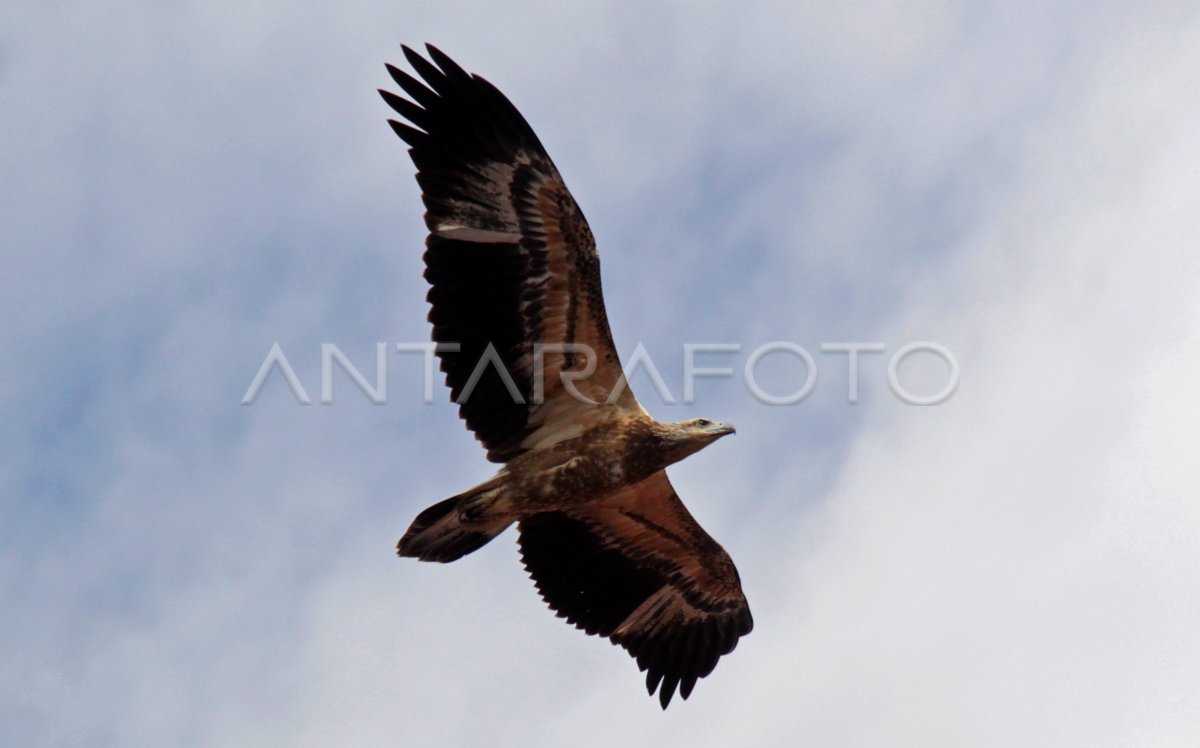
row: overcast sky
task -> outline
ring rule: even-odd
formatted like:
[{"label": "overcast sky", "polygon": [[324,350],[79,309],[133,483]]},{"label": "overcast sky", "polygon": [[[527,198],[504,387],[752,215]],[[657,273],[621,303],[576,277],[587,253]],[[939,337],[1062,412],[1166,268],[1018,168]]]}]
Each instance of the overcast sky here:
[{"label": "overcast sky", "polygon": [[[973,2],[499,5],[400,2],[345,6],[280,3],[7,3],[0,7],[0,330],[6,355],[0,386],[0,732],[11,745],[129,746],[598,745],[1196,745],[1200,729],[1200,460],[1195,459],[1200,397],[1200,14],[1190,2],[1010,4]],[[683,343],[740,343],[744,353],[702,359],[739,370],[733,379],[700,381],[694,405],[665,405],[642,376],[634,387],[656,418],[706,416],[735,422],[739,433],[671,469],[680,496],[737,561],[757,627],[690,696],[662,713],[625,652],[554,619],[522,572],[511,531],[467,559],[445,566],[395,559],[393,545],[417,511],[488,476],[491,468],[440,387],[422,404],[420,356],[388,354],[388,403],[375,406],[338,371],[333,405],[299,406],[277,371],[250,407],[240,399],[275,341],[312,399],[320,398],[320,344],[333,342],[370,378],[376,344],[426,341],[420,194],[375,88],[390,84],[382,64],[428,40],[502,88],[535,127],[586,213],[600,245],[609,315],[622,354],[643,343],[680,400]],[[740,367],[767,341],[791,341],[813,354],[819,378],[812,395],[794,406],[766,406],[748,395]],[[888,359],[911,341],[935,341],[953,353],[962,374],[957,391],[939,406],[907,406],[887,386]],[[886,352],[862,357],[857,405],[847,404],[846,357],[820,352],[823,342],[882,342]],[[913,393],[937,392],[947,368],[930,354],[914,354],[898,372]],[[779,353],[762,361],[761,383],[776,393],[797,389],[805,374],[797,360]]]}]

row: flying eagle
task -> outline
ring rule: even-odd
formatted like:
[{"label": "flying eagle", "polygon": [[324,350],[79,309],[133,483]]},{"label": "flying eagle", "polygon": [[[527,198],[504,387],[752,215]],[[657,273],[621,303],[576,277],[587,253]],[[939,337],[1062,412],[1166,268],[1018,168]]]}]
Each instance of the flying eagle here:
[{"label": "flying eagle", "polygon": [[411,100],[380,90],[383,99],[412,125],[388,121],[409,148],[423,196],[429,233],[424,256],[433,335],[445,377],[462,418],[501,468],[491,480],[421,511],[398,544],[398,555],[446,563],[477,550],[516,521],[523,563],[547,604],[570,624],[624,647],[647,675],[647,689],[666,708],[677,688],[683,699],[752,628],[752,619],[732,558],[692,519],[663,469],[735,430],[728,424],[702,419],[673,423],[655,421],[628,389],[606,319],[597,251],[587,221],[534,132],[510,101],[486,79],[468,73],[434,46],[426,46],[432,62],[404,46],[405,57],[424,82],[388,64],[389,74]]}]

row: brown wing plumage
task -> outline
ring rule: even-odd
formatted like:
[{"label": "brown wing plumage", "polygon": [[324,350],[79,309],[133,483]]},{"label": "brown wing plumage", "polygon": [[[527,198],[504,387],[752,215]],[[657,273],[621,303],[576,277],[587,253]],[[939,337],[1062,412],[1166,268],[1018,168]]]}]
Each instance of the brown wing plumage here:
[{"label": "brown wing plumage", "polygon": [[520,546],[525,565],[545,601],[557,614],[590,634],[606,637],[625,648],[647,674],[647,689],[652,694],[659,688],[659,701],[665,709],[677,689],[686,700],[698,679],[711,673],[720,657],[734,650],[739,638],[751,632],[753,622],[734,564],[724,549],[699,526],[679,499],[663,471],[604,500],[567,511],[546,512],[524,519],[520,524]]},{"label": "brown wing plumage", "polygon": [[[423,82],[389,65],[389,73],[412,101],[381,90],[384,100],[415,127],[391,120],[392,129],[408,144],[427,210],[425,220],[430,232],[425,257],[434,341],[461,345],[459,352],[440,351],[441,367],[463,418],[488,451],[488,459],[504,463],[529,448],[575,436],[611,408],[641,409],[626,386],[613,406],[594,406],[563,390],[559,372],[585,369],[586,354],[568,349],[571,344],[586,345],[596,353],[596,372],[578,383],[579,394],[602,404],[622,378],[603,303],[598,257],[590,227],[534,132],[510,101],[484,78],[469,74],[433,46],[427,46],[432,63],[405,46],[404,54]],[[471,377],[490,346],[510,377],[508,381],[489,364],[467,395]],[[545,346],[542,397],[534,383],[536,343]]]}]

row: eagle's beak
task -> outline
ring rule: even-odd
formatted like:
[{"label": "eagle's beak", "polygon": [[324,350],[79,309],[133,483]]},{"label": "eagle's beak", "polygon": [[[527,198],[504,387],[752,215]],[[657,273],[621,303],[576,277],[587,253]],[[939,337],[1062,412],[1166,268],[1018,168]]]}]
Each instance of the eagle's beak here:
[{"label": "eagle's beak", "polygon": [[719,437],[736,433],[736,429],[732,424],[726,423],[721,423],[715,431]]}]

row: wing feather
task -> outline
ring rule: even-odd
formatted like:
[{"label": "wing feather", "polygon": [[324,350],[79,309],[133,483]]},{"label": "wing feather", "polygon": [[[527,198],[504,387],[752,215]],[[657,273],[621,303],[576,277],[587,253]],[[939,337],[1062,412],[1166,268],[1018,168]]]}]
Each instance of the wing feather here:
[{"label": "wing feather", "polygon": [[648,693],[658,692],[661,705],[666,708],[676,691],[686,700],[698,680],[712,673],[720,657],[733,651],[740,637],[749,633],[754,625],[734,564],[724,549],[698,525],[679,499],[663,471],[602,501],[571,510],[540,513],[520,522],[520,546],[525,566],[546,603],[561,617],[590,634],[606,637],[626,649],[646,675]]},{"label": "wing feather", "polygon": [[[625,384],[607,321],[594,238],[584,216],[534,131],[507,98],[485,79],[469,74],[438,49],[427,45],[430,60],[404,46],[405,58],[423,81],[391,65],[386,69],[409,99],[381,90],[384,101],[413,126],[391,120],[394,131],[408,144],[427,211],[425,219],[430,232],[425,257],[434,341],[460,345],[458,353],[440,346],[441,368],[463,419],[487,449],[489,459],[502,463],[529,449],[545,446],[578,433],[583,426],[611,417],[613,409],[642,410]],[[563,387],[559,373],[585,370],[588,358],[572,350],[570,345],[588,346],[595,354],[595,372],[577,382],[580,400]],[[490,346],[520,394],[515,399],[494,366],[486,366],[471,392],[464,390]],[[536,344],[543,344],[543,387],[534,387]],[[603,404],[619,383],[622,392],[612,405]]]}]

